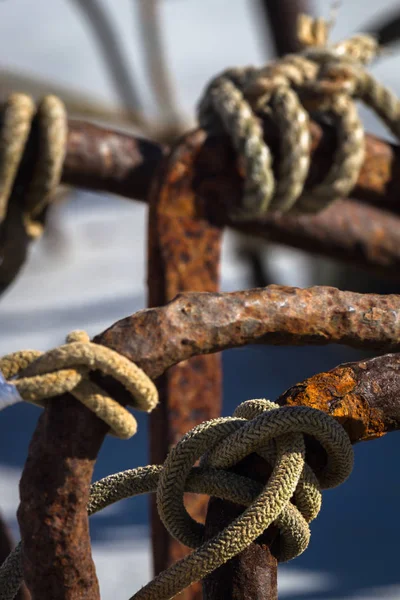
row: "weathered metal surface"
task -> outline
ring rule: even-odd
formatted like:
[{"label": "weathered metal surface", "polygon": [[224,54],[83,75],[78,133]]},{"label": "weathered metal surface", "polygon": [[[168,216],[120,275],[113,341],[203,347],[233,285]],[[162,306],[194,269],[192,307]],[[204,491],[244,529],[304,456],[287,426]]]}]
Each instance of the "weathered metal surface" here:
[{"label": "weathered metal surface", "polygon": [[[165,152],[165,148],[160,144],[141,138],[78,121],[70,120],[68,134],[67,149],[62,176],[62,182],[69,185],[102,191],[107,191],[131,198],[143,200],[147,198],[152,180],[156,170]],[[32,157],[34,151],[32,147]]]},{"label": "weathered metal surface", "polygon": [[[353,263],[376,271],[384,275],[398,278],[400,271],[400,218],[377,208],[348,200],[339,201],[320,214],[303,216],[272,214],[256,222],[242,224],[228,221],[229,204],[239,204],[241,195],[242,180],[236,167],[236,156],[227,138],[207,138],[190,136],[187,151],[196,154],[195,163],[194,184],[198,195],[203,201],[194,207],[213,222],[228,225],[239,230],[308,251]],[[72,121],[70,129],[67,155],[62,180],[74,185],[108,191],[144,200],[156,168],[163,154],[163,148],[157,144]],[[400,154],[399,149],[368,135],[366,159],[353,195],[358,198],[382,206],[395,207],[400,187]],[[335,142],[333,130],[312,123],[313,145],[313,163],[308,184],[315,184],[329,166]],[[271,126],[268,138],[274,152],[278,153],[276,133]]]},{"label": "weathered metal surface", "polygon": [[290,216],[274,213],[259,221],[247,224],[238,224],[236,228],[246,233],[310,252],[341,260],[348,264],[352,264],[375,272],[384,277],[398,279],[400,274],[400,218],[388,212],[351,200],[339,200],[317,215]]},{"label": "weathered metal surface", "polygon": [[[172,300],[180,291],[217,291],[219,286],[221,229],[196,216],[196,198],[192,187],[193,165],[196,156],[191,147],[205,136],[199,132],[189,136],[185,145],[179,144],[166,159],[154,184],[150,200],[149,227],[148,278],[149,306],[156,306]],[[157,380],[160,397],[160,407],[150,415],[150,454],[152,463],[160,463],[164,461],[170,447],[178,442],[183,434],[200,422],[220,415],[221,379],[221,368],[219,355],[195,357],[172,368]],[[159,572],[186,554],[189,550],[171,538],[159,519],[155,499],[151,498],[151,507],[153,551],[155,573]],[[205,518],[207,502],[203,496],[187,495],[187,507],[198,519]],[[183,599],[201,598],[201,589],[198,583],[181,594]]]},{"label": "weathered metal surface", "polygon": [[258,0],[258,3],[264,27],[263,26],[266,49],[270,53],[270,36],[272,35],[276,52],[280,56],[290,53],[297,53],[301,48],[297,36],[297,19],[300,13],[310,14],[309,3],[304,0]]},{"label": "weathered metal surface", "polygon": [[388,432],[400,429],[400,407],[398,393],[400,374],[400,356],[396,354],[389,354],[364,361],[343,364],[325,373],[318,374],[294,386],[280,396],[278,402],[282,405],[306,405],[323,411],[329,414],[340,422],[346,430],[352,442],[367,441],[381,436]]},{"label": "weathered metal surface", "polygon": [[[94,340],[117,350],[139,365],[153,378],[159,377],[172,365],[201,353],[209,353],[249,343],[322,343],[339,342],[354,346],[373,347],[383,350],[400,350],[400,296],[361,295],[328,288],[312,288],[305,290],[272,286],[266,289],[228,294],[191,293],[182,295],[164,307],[144,310],[119,322]],[[92,561],[86,507],[94,462],[107,430],[106,426],[91,412],[68,395],[48,403],[39,421],[31,443],[20,486],[21,502],[18,515],[23,543],[23,565],[25,578],[34,599],[49,598],[56,600],[99,599],[98,586]],[[318,375],[285,394],[283,401],[315,404],[319,396],[326,399],[320,406],[332,411],[349,432],[353,442],[374,437],[399,428],[400,380],[396,375],[400,366],[400,355],[391,355],[340,367],[327,375]],[[126,397],[120,387],[96,375],[97,382],[107,387],[122,404],[126,403]],[[343,378],[343,383],[338,382],[338,372]]]},{"label": "weathered metal surface", "polygon": [[[318,374],[292,387],[279,397],[277,401],[280,405],[310,406],[328,413],[340,422],[347,432],[352,443],[374,439],[392,430],[400,430],[400,406],[398,394],[399,389],[400,363],[400,355],[386,355],[373,359],[341,365],[327,372]],[[272,526],[243,552],[211,574],[205,580],[203,586],[205,600],[232,599],[242,600],[276,598],[276,578],[271,581],[271,577],[276,576],[276,560],[273,554],[274,544],[279,544],[279,532]],[[211,499],[206,520],[206,535],[211,538],[224,528],[236,517],[243,512],[244,508],[218,499]],[[259,481],[266,482],[272,470],[255,454],[249,456],[236,467],[236,471]],[[325,465],[326,454],[319,445],[310,438],[306,438],[307,459],[316,472]]]},{"label": "weathered metal surface", "polygon": [[[116,193],[134,199],[146,201],[154,173],[165,151],[161,144],[82,122],[70,120],[66,157],[62,179],[63,183]],[[366,135],[366,149],[364,161],[357,184],[352,193],[353,197],[399,213],[398,193],[400,188],[400,148],[371,135]],[[196,162],[196,178],[209,184],[211,189],[228,186],[234,191],[232,203],[236,203],[241,192],[241,181],[235,153],[227,136],[199,137],[195,145],[195,150],[198,155]],[[311,121],[310,126],[312,141],[312,161],[307,184],[308,188],[323,178],[332,163],[332,159],[336,144],[335,130],[331,127]],[[274,156],[279,160],[279,138],[275,123],[265,121],[265,138]],[[27,148],[27,161],[35,156],[34,138]],[[225,198],[224,204],[232,202],[229,198]],[[223,189],[217,195],[223,199]]]},{"label": "weathered metal surface", "polygon": [[318,286],[304,289],[273,285],[264,288],[230,293],[189,293],[181,294],[166,306],[141,311],[114,324],[97,339],[135,361],[140,357],[140,365],[152,378],[157,377],[172,365],[200,354],[216,352],[226,349],[250,344],[301,345],[309,344],[322,345],[330,343],[344,344],[352,347],[385,351],[400,351],[400,295],[390,295],[360,294],[341,291],[335,288]]},{"label": "weathered metal surface", "polygon": [[[211,222],[230,226],[307,250],[352,262],[398,278],[400,247],[399,243],[400,219],[383,212],[344,201],[316,216],[303,217],[272,215],[255,223],[240,224],[229,221],[229,207],[240,203],[242,184],[235,154],[227,137],[206,137],[200,134],[185,137],[190,141],[187,152],[193,152],[194,184],[197,197],[195,211],[201,210],[200,218],[207,217]],[[146,200],[153,177],[166,150],[160,144],[78,121],[70,120],[62,183],[90,189],[109,192],[140,200]],[[397,198],[400,187],[400,149],[371,136],[367,136],[366,157],[353,197],[395,211],[400,210]],[[0,242],[4,254],[2,268],[5,273],[0,280],[0,292],[10,284],[24,262],[29,242],[22,224],[17,206],[17,219],[10,217],[0,233]],[[331,128],[312,122],[313,160],[308,181],[308,186],[320,180],[330,165],[335,145],[335,134]],[[18,193],[22,194],[24,183],[30,179],[29,165],[33,164],[37,153],[36,125],[34,121],[18,180]],[[266,138],[275,156],[279,160],[278,136],[273,123],[265,123]]]},{"label": "weathered metal surface", "polygon": [[[244,551],[214,571],[203,580],[203,594],[204,600],[264,600],[277,600],[277,560],[271,552],[270,547],[277,536],[278,532],[276,528],[272,526]],[[207,539],[215,536],[243,512],[245,508],[230,502],[211,497],[208,508],[205,535]],[[263,459],[252,453],[230,470],[265,484],[272,471]]]},{"label": "weathered metal surface", "polygon": [[20,485],[20,505],[17,513],[22,539],[22,555],[24,579],[34,600],[48,598],[54,600],[100,600],[99,588],[92,558],[86,507],[95,459],[108,427],[74,398],[66,395],[49,402],[39,421],[30,444],[28,458],[25,464]]}]

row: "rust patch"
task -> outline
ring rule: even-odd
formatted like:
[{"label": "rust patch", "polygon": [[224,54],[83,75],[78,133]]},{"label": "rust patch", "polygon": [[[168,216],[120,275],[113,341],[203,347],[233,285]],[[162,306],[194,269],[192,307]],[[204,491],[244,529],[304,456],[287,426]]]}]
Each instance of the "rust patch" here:
[{"label": "rust patch", "polygon": [[[148,281],[150,306],[162,305],[171,300],[181,291],[218,291],[219,281],[221,229],[197,216],[197,199],[192,187],[193,169],[198,148],[205,135],[199,132],[184,138],[164,161],[150,197],[149,232],[149,256]],[[157,383],[160,394],[160,407],[150,416],[150,451],[152,463],[163,463],[170,446],[176,444],[185,433],[199,423],[219,415],[221,399],[221,369],[219,355],[195,357],[180,363],[159,378]],[[154,567],[156,574],[188,553],[188,549],[169,536],[159,519],[154,498],[151,507]],[[186,506],[197,521],[205,518],[207,501],[204,497],[188,494],[186,498]],[[195,584],[179,596],[187,600],[201,597],[201,584]],[[182,306],[181,315],[187,318],[191,316],[191,304]],[[183,330],[181,344],[185,346],[185,335]]]}]

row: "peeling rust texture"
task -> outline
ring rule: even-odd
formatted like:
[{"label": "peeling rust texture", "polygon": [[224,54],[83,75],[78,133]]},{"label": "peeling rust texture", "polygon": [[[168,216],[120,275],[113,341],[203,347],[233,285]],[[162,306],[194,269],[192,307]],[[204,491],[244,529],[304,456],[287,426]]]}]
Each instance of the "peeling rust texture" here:
[{"label": "peeling rust texture", "polygon": [[[241,203],[243,181],[239,173],[237,157],[227,136],[207,137],[199,132],[198,136],[189,134],[181,143],[187,144],[187,154],[193,153],[195,175],[193,183],[197,197],[193,209],[200,219],[208,219],[210,223],[227,225],[248,233],[348,262],[397,278],[399,273],[400,251],[400,218],[381,209],[399,212],[398,196],[400,188],[400,149],[372,136],[366,136],[366,158],[357,184],[351,196],[380,207],[374,208],[344,200],[315,216],[302,216],[271,214],[257,222],[243,224],[229,220],[230,207]],[[109,192],[146,202],[153,177],[166,151],[160,144],[79,121],[70,120],[62,183],[94,190]],[[9,262],[7,273],[0,282],[0,292],[8,287],[24,263],[30,242],[18,216],[8,222],[7,232],[3,226],[3,245],[5,252],[4,270]],[[311,122],[312,145],[312,163],[307,183],[308,188],[321,180],[331,163],[336,141],[334,129]],[[34,121],[18,178],[18,188],[22,189],[30,179],[31,165],[35,163],[38,149],[37,125]],[[274,165],[279,161],[279,139],[275,124],[265,121],[265,136],[275,157]]]},{"label": "peeling rust texture", "polygon": [[278,402],[282,405],[306,405],[324,411],[339,421],[348,433],[352,443],[374,439],[380,437],[386,433],[400,428],[399,380],[400,372],[400,354],[388,354],[368,360],[352,363],[343,364],[325,373],[318,374],[292,387],[279,398]]},{"label": "peeling rust texture", "polygon": [[[134,199],[146,201],[155,171],[167,149],[158,143],[75,120],[70,120],[67,149],[62,180],[64,184],[111,192]],[[400,187],[400,148],[367,133],[365,158],[357,184],[350,196],[395,212],[400,212],[398,197]],[[192,135],[186,136],[197,156],[196,165],[197,184],[222,198],[226,187],[233,192],[233,205],[241,193],[242,182],[239,173],[237,157],[227,136],[207,136],[199,134],[197,138]],[[312,161],[306,188],[320,182],[329,169],[336,146],[336,136],[334,128],[311,121],[310,128],[312,139]],[[265,120],[264,125],[265,138],[275,158],[275,163],[279,162],[279,134],[275,123],[271,120]],[[36,149],[33,136],[27,149],[27,159],[33,160]],[[229,195],[221,203],[231,202]]]},{"label": "peeling rust texture", "polygon": [[[400,187],[400,149],[372,136],[366,136],[366,158],[353,196],[381,207],[377,208],[348,200],[339,201],[318,215],[282,215],[275,212],[256,222],[242,224],[229,221],[229,206],[240,203],[242,180],[239,174],[236,155],[227,137],[207,137],[199,133],[185,137],[181,143],[187,146],[187,155],[193,154],[195,175],[194,184],[198,197],[192,208],[199,218],[208,218],[211,222],[228,225],[239,230],[274,241],[369,268],[387,276],[398,278],[400,271],[400,218],[380,208],[396,209]],[[62,178],[63,182],[80,187],[111,192],[128,197],[146,201],[153,177],[167,149],[156,143],[77,121],[70,121],[66,157]],[[307,186],[317,184],[330,166],[335,145],[335,134],[331,128],[312,122],[313,158]],[[279,160],[278,135],[273,123],[265,123],[266,139]]]},{"label": "peeling rust texture", "polygon": [[95,459],[107,429],[104,423],[72,397],[66,395],[50,401],[41,416],[30,444],[28,458],[25,464],[20,485],[21,502],[17,513],[22,539],[22,558],[24,578],[33,600],[45,599],[60,600],[100,600],[100,594],[94,565],[92,561],[87,512],[86,508]]},{"label": "peeling rust texture", "polygon": [[[146,309],[117,323],[93,340],[118,351],[143,368],[151,378],[158,378],[171,366],[199,354],[216,352],[250,343],[299,344],[325,344],[331,342],[382,350],[400,350],[400,296],[363,295],[321,287],[304,290],[274,286],[268,288],[228,294],[206,293],[184,293],[162,308]],[[23,543],[23,562],[24,576],[34,600],[49,598],[53,600],[99,600],[99,591],[91,554],[86,506],[95,458],[108,429],[95,415],[68,395],[49,402],[40,418],[32,440],[20,485],[21,502],[18,515]],[[317,405],[340,419],[353,442],[370,439],[399,428],[400,399],[399,381],[400,355],[387,355],[372,360],[342,365],[329,374],[318,375],[286,392],[278,402]],[[96,381],[108,389],[121,404],[126,404],[126,398],[120,388],[111,385],[109,381],[96,375]],[[215,414],[219,408],[219,384],[204,393],[210,404],[216,398]],[[320,457],[322,453],[316,450],[315,456]],[[199,414],[199,420],[209,417]]]},{"label": "peeling rust texture", "polygon": [[165,306],[141,311],[116,323],[100,336],[100,341],[135,361],[153,378],[157,377],[172,365],[200,354],[206,354],[249,344],[300,345],[310,344],[323,345],[330,343],[342,344],[357,348],[372,349],[388,352],[400,351],[400,295],[388,295],[362,294],[341,291],[332,287],[317,286],[304,289],[273,285],[264,288],[228,293],[188,293],[180,294]]},{"label": "peeling rust texture", "polygon": [[[192,186],[194,153],[191,145],[204,137],[202,131],[194,134],[178,145],[165,160],[155,181],[150,198],[149,227],[149,253],[148,282],[150,306],[156,306],[172,300],[180,291],[218,291],[219,282],[221,229],[196,216],[196,198]],[[160,406],[150,415],[150,451],[152,463],[163,463],[171,445],[176,444],[185,433],[199,423],[220,415],[221,381],[220,357],[216,355],[194,357],[175,366],[157,380],[160,397]],[[159,572],[186,554],[189,550],[170,537],[159,519],[155,499],[151,498],[153,554],[155,573]],[[207,503],[203,496],[187,495],[186,505],[197,520],[205,517]],[[195,584],[180,596],[188,600],[201,597],[201,584]],[[147,336],[153,334],[149,329]]]},{"label": "peeling rust texture", "polygon": [[[203,600],[277,600],[277,560],[270,549],[277,538],[278,530],[272,526],[251,544],[246,549],[210,574],[203,581]],[[206,521],[205,537],[208,539],[216,535],[242,513],[245,508],[233,503],[215,498],[210,498]],[[269,466],[258,455],[252,454],[230,469],[236,473],[244,475],[262,483],[267,481],[271,473]]]}]

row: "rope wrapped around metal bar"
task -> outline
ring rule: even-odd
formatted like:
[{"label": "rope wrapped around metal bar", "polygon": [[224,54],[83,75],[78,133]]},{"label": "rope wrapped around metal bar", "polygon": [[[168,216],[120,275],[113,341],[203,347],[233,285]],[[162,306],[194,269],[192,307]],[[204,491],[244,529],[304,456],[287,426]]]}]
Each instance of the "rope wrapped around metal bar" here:
[{"label": "rope wrapped around metal bar", "polygon": [[74,331],[67,336],[67,343],[45,353],[29,350],[12,353],[0,359],[0,368],[8,383],[14,384],[22,399],[43,407],[47,399],[66,393],[70,393],[110,426],[112,434],[123,439],[131,438],[136,432],[137,424],[133,415],[116,401],[105,390],[89,379],[90,371],[98,370],[104,375],[109,375],[124,386],[130,395],[132,407],[150,412],[158,404],[158,393],[154,384],[142,370],[122,355],[104,346],[90,342],[88,335],[82,331]]},{"label": "rope wrapped around metal bar", "polygon": [[[193,582],[203,578],[209,573],[243,550],[273,523],[279,527],[281,537],[279,561],[287,561],[301,554],[307,547],[310,536],[308,523],[317,516],[321,505],[321,489],[335,487],[344,481],[351,473],[353,462],[353,450],[345,430],[329,415],[310,407],[281,407],[270,401],[261,399],[248,401],[239,405],[232,417],[220,418],[205,422],[188,432],[170,452],[164,465],[152,465],[118,473],[91,485],[88,513],[93,514],[121,499],[143,493],[156,492],[159,515],[170,534],[195,551],[173,565],[132,596],[131,600],[166,600],[175,596]],[[247,507],[244,512],[214,538],[204,541],[204,526],[191,518],[184,507],[183,493],[187,491],[212,495]],[[266,486],[226,470],[252,452],[257,452],[274,467]],[[0,600],[13,600],[22,580],[19,545],[0,567]],[[315,474],[305,462],[305,448],[303,434],[315,436],[327,454],[326,467]],[[200,467],[192,466],[200,458]]]},{"label": "rope wrapped around metal bar", "polygon": [[[395,136],[400,140],[400,102],[393,92],[383,86],[364,68],[380,51],[377,42],[370,35],[359,35],[331,46],[327,45],[328,25],[322,20],[315,21],[303,15],[299,22],[299,39],[306,48],[301,54],[288,55],[277,61],[261,68],[250,67],[230,69],[217,76],[208,86],[200,103],[198,112],[200,125],[211,133],[227,132],[238,155],[239,164],[245,178],[243,199],[240,207],[232,208],[231,218],[244,221],[255,219],[271,211],[316,212],[323,209],[336,199],[349,195],[357,180],[364,158],[364,130],[354,101],[360,99],[379,116]],[[310,164],[309,112],[316,118],[322,118],[335,124],[337,129],[337,146],[331,167],[324,180],[305,192],[305,186]],[[279,128],[280,146],[278,165],[273,164],[273,156],[263,138],[262,120],[268,117]]]}]

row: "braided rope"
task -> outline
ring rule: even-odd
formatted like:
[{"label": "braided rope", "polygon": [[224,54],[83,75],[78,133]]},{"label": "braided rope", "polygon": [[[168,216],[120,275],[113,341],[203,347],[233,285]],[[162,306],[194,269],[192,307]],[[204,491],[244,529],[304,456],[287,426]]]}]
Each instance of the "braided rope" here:
[{"label": "braided rope", "polygon": [[60,180],[65,153],[67,134],[67,117],[64,105],[60,99],[51,95],[44,97],[36,109],[34,102],[31,97],[24,94],[16,93],[9,96],[2,109],[2,124],[0,130],[0,224],[7,218],[8,202],[12,199],[12,191],[23,156],[33,120],[37,116],[39,136],[38,145],[38,155],[24,199],[23,212],[24,223],[28,236],[36,238],[41,234],[43,226],[39,218],[58,185]]},{"label": "braided rope", "polygon": [[[189,431],[169,454],[164,464],[137,468],[112,475],[92,484],[87,512],[91,515],[122,499],[143,493],[156,492],[159,515],[170,534],[185,544],[195,549],[193,553],[173,565],[136,593],[130,600],[165,600],[173,597],[193,582],[200,579],[243,550],[274,522],[279,529],[281,537],[279,561],[287,561],[301,554],[307,547],[310,536],[308,523],[317,516],[321,505],[321,488],[338,486],[350,475],[353,462],[352,446],[345,431],[333,418],[318,410],[307,407],[281,407],[266,400],[251,400],[241,404],[236,410],[233,417],[215,419],[202,424]],[[204,493],[245,506],[246,510],[227,527],[212,539],[205,541],[204,526],[190,518],[183,504],[183,492]],[[258,452],[274,469],[266,486],[247,478],[225,470],[252,452]],[[0,600],[13,600],[22,581],[19,544],[0,568]],[[328,453],[326,468],[315,474],[305,462],[304,433],[314,436]],[[201,467],[191,466],[201,457]]]},{"label": "braided rope", "polygon": [[89,379],[90,371],[98,370],[104,375],[109,375],[122,384],[131,396],[133,407],[150,412],[158,402],[158,394],[155,385],[140,368],[123,356],[104,346],[92,343],[86,333],[81,331],[74,331],[67,336],[66,344],[45,353],[30,350],[17,352],[7,355],[0,359],[0,369],[8,383],[14,384],[22,399],[43,407],[47,399],[69,392],[110,426],[112,434],[123,439],[127,439],[136,433],[137,424],[133,415],[116,401],[104,390]]},{"label": "braided rope", "polygon": [[[368,105],[384,122],[395,136],[400,139],[400,102],[392,92],[381,84],[363,68],[379,54],[379,48],[375,39],[367,35],[359,35],[330,46],[326,45],[331,24],[321,19],[314,20],[307,16],[301,15],[298,26],[298,38],[305,48],[300,55],[289,55],[263,68],[230,69],[219,75],[209,84],[199,104],[198,113],[200,125],[211,133],[228,132],[238,156],[239,165],[245,174],[243,197],[240,207],[231,208],[231,219],[250,220],[264,215],[271,210],[310,212],[322,210],[339,197],[347,196],[356,184],[364,158],[364,131],[354,101],[358,99]],[[310,164],[311,145],[308,113],[328,116],[336,124],[338,138],[331,168],[321,183],[306,191],[305,186]],[[279,133],[280,145],[280,160],[276,168],[270,150],[264,140],[262,122],[267,117],[273,118]]]}]

